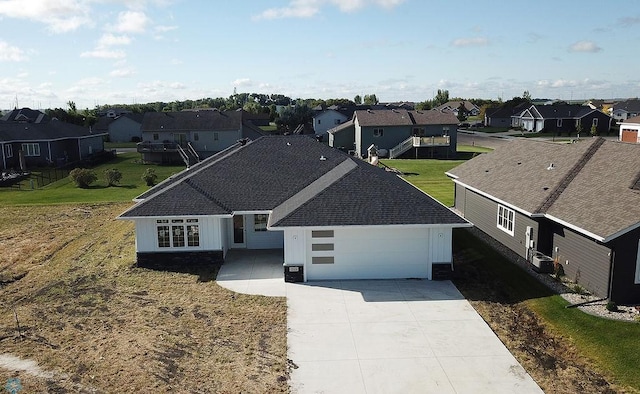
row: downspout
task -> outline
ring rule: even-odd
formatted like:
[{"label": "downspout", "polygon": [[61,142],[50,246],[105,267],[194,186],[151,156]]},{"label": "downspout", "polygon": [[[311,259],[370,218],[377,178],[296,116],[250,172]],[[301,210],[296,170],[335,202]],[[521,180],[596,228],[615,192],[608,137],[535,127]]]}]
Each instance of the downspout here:
[{"label": "downspout", "polygon": [[2,147],[2,151],[3,167],[1,168],[5,169],[7,168],[6,161],[5,149],[5,145],[4,143],[0,145],[1,149]]},{"label": "downspout", "polygon": [[79,160],[82,160],[82,154],[81,145],[81,141],[82,140],[78,139],[78,146],[79,156]]},{"label": "downspout", "polygon": [[52,142],[48,141],[48,158],[50,163],[53,163],[52,158],[51,147],[51,143]]}]

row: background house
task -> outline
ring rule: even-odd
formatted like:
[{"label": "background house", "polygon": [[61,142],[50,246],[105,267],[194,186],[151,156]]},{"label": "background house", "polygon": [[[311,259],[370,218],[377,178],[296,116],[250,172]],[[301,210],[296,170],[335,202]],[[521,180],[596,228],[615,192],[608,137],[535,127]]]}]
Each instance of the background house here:
[{"label": "background house", "polygon": [[137,261],[142,265],[160,261],[187,264],[192,260],[221,261],[230,249],[283,249],[285,265],[299,267],[306,280],[340,279],[433,278],[440,272],[444,275],[452,271],[452,228],[471,226],[468,222],[396,175],[357,159],[306,136],[289,135],[263,137],[245,144],[235,144],[225,152],[212,156],[164,182],[137,198],[138,203],[119,217],[135,221]]},{"label": "background house", "polygon": [[138,152],[142,153],[144,162],[169,163],[184,161],[187,166],[223,150],[244,138],[255,139],[265,134],[246,117],[247,113],[241,110],[231,111],[205,110],[190,110],[177,112],[149,112],[144,114],[141,128],[143,141],[138,144]]},{"label": "background house", "polygon": [[142,133],[141,128],[142,124],[143,114],[137,113],[125,113],[114,118],[106,116],[99,117],[93,129],[99,132],[107,133],[110,142],[116,142],[120,143],[127,142],[138,142],[142,141]]},{"label": "background house", "polygon": [[610,116],[588,106],[563,104],[555,104],[553,105],[532,105],[520,112],[512,116],[512,127],[522,127],[524,130],[532,132],[543,132],[572,133],[576,132],[581,128],[582,135],[588,135],[594,124],[598,134],[603,134],[608,132],[611,128],[612,120]]},{"label": "background house", "polygon": [[390,158],[404,157],[410,158],[423,157],[455,157],[457,141],[457,118],[451,113],[430,110],[426,111],[394,109],[369,110],[358,110],[354,112],[353,120],[328,131],[329,135],[329,145],[344,150],[353,150],[354,154],[360,157],[367,157],[367,150],[371,145],[375,145],[379,151],[386,150]]},{"label": "background house", "polygon": [[620,122],[640,115],[640,99],[636,98],[617,102],[613,104],[612,109],[612,115],[616,122]]},{"label": "background house", "polygon": [[619,136],[619,140],[625,142],[640,143],[640,116],[636,116],[628,119],[622,122],[620,126]]},{"label": "background house", "polygon": [[442,112],[451,112],[457,117],[459,116],[459,112],[461,108],[464,110],[464,116],[476,116],[480,114],[480,110],[478,106],[469,101],[465,100],[453,100],[445,103],[433,109]]},{"label": "background house", "polygon": [[573,144],[563,144],[517,139],[487,154],[480,155],[451,170],[448,174],[455,181],[455,209],[480,229],[523,258],[532,260],[532,254],[538,252],[550,257],[560,265],[568,277],[598,296],[607,297],[618,303],[640,303],[640,145],[609,141],[599,138],[588,138]]},{"label": "background house", "polygon": [[331,106],[316,113],[313,118],[313,128],[316,136],[325,136],[328,130],[337,126],[351,119],[352,115],[355,110],[355,107],[349,107]]},{"label": "background house", "polygon": [[21,169],[21,156],[27,168],[51,165],[61,166],[83,160],[104,151],[104,133],[93,132],[91,128],[87,128],[50,118],[42,112],[23,107],[7,113],[0,120],[0,133],[1,163],[2,169]]}]

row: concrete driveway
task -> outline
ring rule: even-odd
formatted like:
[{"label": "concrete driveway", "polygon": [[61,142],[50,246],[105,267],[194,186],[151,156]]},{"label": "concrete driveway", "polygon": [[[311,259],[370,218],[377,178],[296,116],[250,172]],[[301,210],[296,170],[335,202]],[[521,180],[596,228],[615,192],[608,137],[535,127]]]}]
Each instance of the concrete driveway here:
[{"label": "concrete driveway", "polygon": [[[450,281],[404,280],[329,281],[294,284],[282,282],[282,260],[268,255],[263,258],[248,253],[243,257],[235,254],[224,264],[218,277],[218,284],[231,290],[256,294],[261,287],[267,295],[286,295],[288,308],[288,357],[296,367],[291,372],[290,384],[293,393],[541,393],[539,387],[519,364],[493,332]],[[275,278],[277,269],[281,273]]]}]

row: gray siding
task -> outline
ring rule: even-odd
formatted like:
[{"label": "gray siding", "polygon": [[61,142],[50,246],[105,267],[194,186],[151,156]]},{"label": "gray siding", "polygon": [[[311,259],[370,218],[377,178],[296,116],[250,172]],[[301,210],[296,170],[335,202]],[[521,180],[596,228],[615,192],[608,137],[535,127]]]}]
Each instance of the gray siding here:
[{"label": "gray siding", "polygon": [[[411,136],[412,126],[378,126],[372,127],[369,126],[360,128],[360,138],[356,140],[356,151],[363,157],[367,157],[367,149],[371,144],[375,144],[380,149],[386,149],[388,150],[394,147]],[[379,128],[383,129],[383,135],[375,138],[372,131]]]},{"label": "gray siding", "polygon": [[571,280],[578,283],[596,295],[603,297],[607,296],[607,292],[609,280],[610,259],[609,255],[610,249],[567,228],[556,227],[553,236],[553,255],[563,267],[565,275]]},{"label": "gray siding", "polygon": [[[457,189],[456,202],[456,208],[461,198],[465,200],[459,204],[464,205],[464,217],[471,222],[478,228],[524,258],[526,254],[525,237],[527,225],[533,227],[534,231],[534,236],[537,246],[538,228],[538,223],[532,219],[516,211],[514,222],[514,236],[512,236],[497,227],[497,213],[499,204],[474,192],[461,187],[462,190]],[[464,197],[458,195],[464,192]]]},{"label": "gray siding", "polygon": [[354,150],[355,132],[355,127],[350,127],[345,130],[341,130],[340,132],[329,135],[329,145],[335,148],[345,151]]},{"label": "gray siding", "polygon": [[614,252],[614,270],[612,284],[612,288],[610,296],[611,300],[619,304],[640,304],[640,284],[635,283],[636,273],[636,267],[638,256],[638,245],[640,238],[640,229],[636,229],[616,239],[609,244]]},{"label": "gray siding", "polygon": [[109,131],[109,138],[111,142],[132,142],[133,138],[136,137],[142,140],[141,124],[127,117],[120,117],[112,122],[109,126],[108,133]]},{"label": "gray siding", "polygon": [[465,212],[465,193],[466,189],[461,185],[457,184],[455,184],[455,197],[454,208],[458,211],[464,216]]}]

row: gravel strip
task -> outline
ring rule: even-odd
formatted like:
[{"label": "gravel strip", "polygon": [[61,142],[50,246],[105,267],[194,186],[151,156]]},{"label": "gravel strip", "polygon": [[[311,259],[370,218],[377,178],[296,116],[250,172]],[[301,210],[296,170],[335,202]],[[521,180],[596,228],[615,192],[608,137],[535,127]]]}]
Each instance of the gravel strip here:
[{"label": "gravel strip", "polygon": [[583,304],[575,306],[586,313],[608,319],[628,321],[640,321],[640,307],[636,306],[618,306],[618,312],[613,312],[606,309],[607,299],[602,299],[598,297],[587,293],[579,294],[573,291],[570,287],[574,284],[563,277],[563,281],[556,280],[555,277],[549,274],[541,274],[533,270],[531,264],[523,258],[488,235],[475,227],[467,230],[496,250],[511,262],[520,266],[528,273],[544,284],[554,292],[560,295],[572,305]]}]

